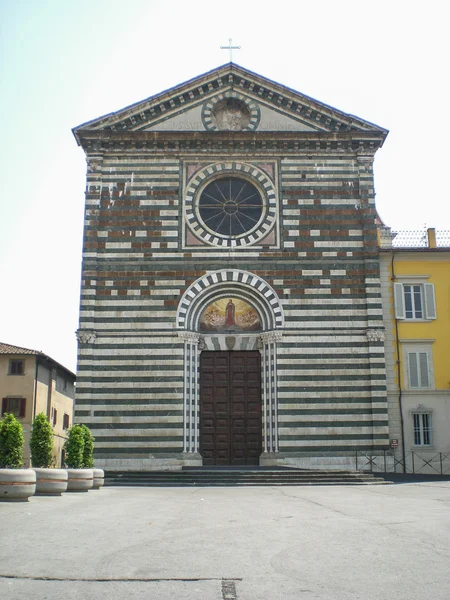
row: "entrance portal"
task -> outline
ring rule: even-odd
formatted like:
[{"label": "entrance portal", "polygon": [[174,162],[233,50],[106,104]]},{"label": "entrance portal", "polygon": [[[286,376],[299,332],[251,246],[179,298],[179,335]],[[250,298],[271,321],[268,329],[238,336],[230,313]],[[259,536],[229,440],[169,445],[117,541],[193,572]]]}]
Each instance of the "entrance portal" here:
[{"label": "entrance portal", "polygon": [[202,351],[200,358],[200,449],[204,465],[257,465],[262,450],[261,393],[261,360],[259,351]]}]

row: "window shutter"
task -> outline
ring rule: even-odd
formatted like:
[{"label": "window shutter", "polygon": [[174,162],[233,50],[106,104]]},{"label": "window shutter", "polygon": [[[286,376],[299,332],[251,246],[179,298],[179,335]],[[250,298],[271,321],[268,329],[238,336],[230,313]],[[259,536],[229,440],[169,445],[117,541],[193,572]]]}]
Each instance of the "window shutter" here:
[{"label": "window shutter", "polygon": [[408,357],[409,379],[409,384],[411,388],[415,388],[419,387],[418,372],[417,357],[417,353],[413,352],[408,353]]},{"label": "window shutter", "polygon": [[20,409],[19,416],[20,418],[24,418],[25,417],[26,405],[26,400],[25,398],[21,398],[20,401]]},{"label": "window shutter", "polygon": [[420,352],[418,355],[419,361],[420,383],[420,387],[429,387],[429,382],[428,359],[428,353],[424,352]]},{"label": "window shutter", "polygon": [[425,314],[426,318],[431,319],[436,319],[436,306],[434,288],[434,284],[424,284],[425,308]]},{"label": "window shutter", "polygon": [[405,319],[405,314],[404,295],[403,284],[399,283],[394,283],[394,297],[395,317],[398,319]]},{"label": "window shutter", "polygon": [[8,401],[7,398],[3,398],[2,401],[2,417],[7,411],[7,405]]}]

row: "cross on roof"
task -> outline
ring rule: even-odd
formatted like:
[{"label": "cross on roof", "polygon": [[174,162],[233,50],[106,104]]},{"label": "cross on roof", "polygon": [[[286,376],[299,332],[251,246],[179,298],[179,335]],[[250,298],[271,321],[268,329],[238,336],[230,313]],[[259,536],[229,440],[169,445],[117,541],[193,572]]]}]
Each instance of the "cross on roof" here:
[{"label": "cross on roof", "polygon": [[229,45],[227,46],[221,46],[220,49],[228,49],[230,54],[230,62],[232,62],[232,50],[235,49],[241,49],[241,46],[233,46],[232,43],[232,38],[229,38]]}]

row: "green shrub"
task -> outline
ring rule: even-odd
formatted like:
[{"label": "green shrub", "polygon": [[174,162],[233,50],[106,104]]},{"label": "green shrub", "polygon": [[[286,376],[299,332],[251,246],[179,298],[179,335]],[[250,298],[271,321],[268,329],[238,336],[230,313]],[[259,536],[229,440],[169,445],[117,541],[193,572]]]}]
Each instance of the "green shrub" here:
[{"label": "green shrub", "polygon": [[71,427],[68,432],[68,436],[64,446],[65,452],[65,462],[69,468],[84,468],[83,455],[85,442],[84,439],[84,432],[81,425],[76,424]]},{"label": "green shrub", "polygon": [[30,446],[32,463],[33,467],[40,468],[48,468],[52,465],[53,459],[53,429],[47,417],[44,413],[40,413],[35,418],[33,422],[30,440]]},{"label": "green shrub", "polygon": [[94,465],[93,453],[94,447],[94,439],[91,432],[86,425],[72,425],[68,432],[68,437],[64,446],[65,452],[65,462],[69,468],[92,468]]},{"label": "green shrub", "polygon": [[90,430],[86,425],[82,425],[84,437],[83,463],[84,468],[93,468],[94,466],[93,452],[94,448],[94,439]]},{"label": "green shrub", "polygon": [[23,427],[13,414],[6,413],[3,420],[0,423],[0,468],[19,468],[23,467],[24,459],[24,440]]}]

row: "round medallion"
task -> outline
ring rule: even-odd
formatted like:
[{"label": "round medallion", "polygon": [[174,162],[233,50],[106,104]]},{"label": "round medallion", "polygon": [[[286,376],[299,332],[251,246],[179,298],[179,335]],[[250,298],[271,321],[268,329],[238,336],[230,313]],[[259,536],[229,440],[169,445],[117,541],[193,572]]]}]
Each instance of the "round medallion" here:
[{"label": "round medallion", "polygon": [[205,187],[200,195],[198,205],[199,215],[205,227],[211,231],[223,237],[236,237],[251,231],[258,226],[263,212],[263,203],[261,195],[257,188],[247,180],[235,177],[225,177],[214,180]]},{"label": "round medallion", "polygon": [[205,103],[202,108],[202,121],[205,128],[210,131],[254,131],[258,127],[260,119],[260,110],[257,103],[241,94],[233,91],[227,91],[216,96]]}]

